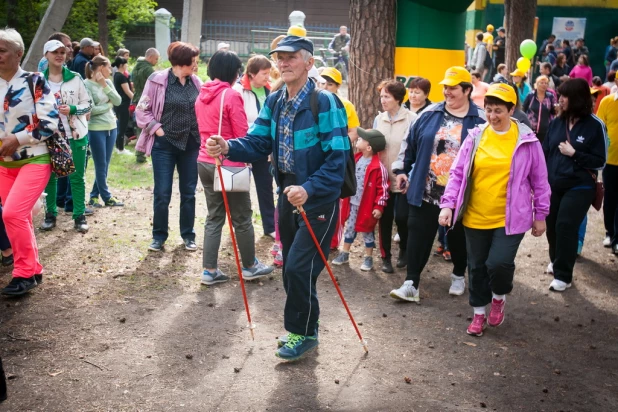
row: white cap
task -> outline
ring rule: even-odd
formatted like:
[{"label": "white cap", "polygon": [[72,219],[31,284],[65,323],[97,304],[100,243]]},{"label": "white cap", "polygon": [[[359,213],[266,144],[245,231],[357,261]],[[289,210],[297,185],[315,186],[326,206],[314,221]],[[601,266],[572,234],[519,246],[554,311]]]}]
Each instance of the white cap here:
[{"label": "white cap", "polygon": [[217,50],[220,50],[226,48],[230,49],[230,44],[223,42],[219,42],[217,46]]},{"label": "white cap", "polygon": [[44,48],[44,55],[48,52],[52,52],[65,47],[63,43],[58,40],[50,40],[45,43]]},{"label": "white cap", "polygon": [[314,66],[309,70],[308,75],[308,77],[315,79],[318,83],[326,83],[326,80],[322,77],[320,75],[316,67]]}]

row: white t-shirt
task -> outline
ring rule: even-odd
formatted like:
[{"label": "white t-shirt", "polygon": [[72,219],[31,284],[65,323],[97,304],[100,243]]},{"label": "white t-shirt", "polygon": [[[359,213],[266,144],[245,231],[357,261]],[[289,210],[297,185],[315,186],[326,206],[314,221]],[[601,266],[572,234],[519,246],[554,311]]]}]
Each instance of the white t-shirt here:
[{"label": "white t-shirt", "polygon": [[[62,82],[57,83],[50,80],[48,82],[51,91],[54,95],[58,104],[59,105],[63,104],[61,95],[60,90]],[[61,120],[63,124],[64,129],[67,136],[67,138],[72,138],[72,135],[67,116],[63,115],[64,114],[59,114]]]}]

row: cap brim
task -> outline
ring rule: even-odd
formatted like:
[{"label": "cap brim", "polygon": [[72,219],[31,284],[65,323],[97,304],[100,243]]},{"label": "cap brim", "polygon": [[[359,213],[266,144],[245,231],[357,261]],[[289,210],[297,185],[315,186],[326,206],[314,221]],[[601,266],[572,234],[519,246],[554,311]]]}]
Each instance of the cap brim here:
[{"label": "cap brim", "polygon": [[456,86],[460,84],[462,82],[454,79],[444,79],[444,80],[439,83],[439,84],[449,86]]},{"label": "cap brim", "polygon": [[361,127],[357,127],[356,129],[358,136],[364,139],[367,135],[367,130]]},{"label": "cap brim", "polygon": [[63,46],[59,46],[55,48],[50,48],[46,50],[45,50],[44,54],[48,52],[53,52],[66,46],[64,46],[63,44]]},{"label": "cap brim", "polygon": [[272,55],[273,53],[282,52],[288,52],[293,53],[302,49],[299,46],[298,48],[291,46],[280,46],[278,47],[270,52],[269,51],[269,55]]},{"label": "cap brim", "polygon": [[505,100],[504,96],[496,93],[492,93],[490,92],[485,94],[485,97],[494,97],[506,103],[509,103],[516,104],[516,101],[513,101]]}]

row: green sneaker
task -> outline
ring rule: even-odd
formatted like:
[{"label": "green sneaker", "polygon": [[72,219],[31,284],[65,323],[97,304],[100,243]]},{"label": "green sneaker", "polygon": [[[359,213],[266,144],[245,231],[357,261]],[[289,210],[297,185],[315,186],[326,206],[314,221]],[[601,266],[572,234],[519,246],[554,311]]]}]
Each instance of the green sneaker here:
[{"label": "green sneaker", "polygon": [[288,341],[285,345],[278,349],[275,355],[280,358],[287,361],[294,361],[299,359],[306,353],[318,346],[318,338],[316,333],[314,336],[306,336],[290,333],[288,336]]},{"label": "green sneaker", "polygon": [[101,208],[104,206],[99,202],[99,198],[91,197],[89,203],[87,204],[95,208]]},{"label": "green sneaker", "polygon": [[[287,333],[286,335],[278,337],[277,340],[277,347],[280,348],[284,346],[289,340],[291,333]],[[317,338],[318,334],[320,321],[319,318],[317,322],[316,321],[315,335]]]},{"label": "green sneaker", "polygon": [[112,207],[120,207],[124,206],[124,204],[114,197],[112,197],[105,202],[105,206]]}]

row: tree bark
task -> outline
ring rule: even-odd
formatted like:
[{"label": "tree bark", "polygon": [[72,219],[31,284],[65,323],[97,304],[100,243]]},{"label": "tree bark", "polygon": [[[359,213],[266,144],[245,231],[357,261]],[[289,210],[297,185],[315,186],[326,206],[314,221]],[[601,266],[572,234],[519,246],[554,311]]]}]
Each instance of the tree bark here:
[{"label": "tree bark", "polygon": [[109,32],[107,20],[108,0],[99,0],[98,19],[98,41],[100,42],[101,48],[103,55],[107,56],[108,52],[108,42]]},{"label": "tree bark", "polygon": [[505,0],[504,4],[505,10],[506,32],[506,63],[509,71],[515,70],[517,61],[521,56],[519,49],[521,42],[526,39],[531,39],[533,36],[534,23],[536,15],[537,0]]},{"label": "tree bark", "polygon": [[348,94],[349,100],[355,105],[362,127],[371,127],[374,118],[381,109],[379,95],[376,87],[382,80],[394,78],[394,61],[396,30],[396,0],[385,0],[381,1],[369,0],[350,0],[350,26],[351,40],[350,44]]}]

